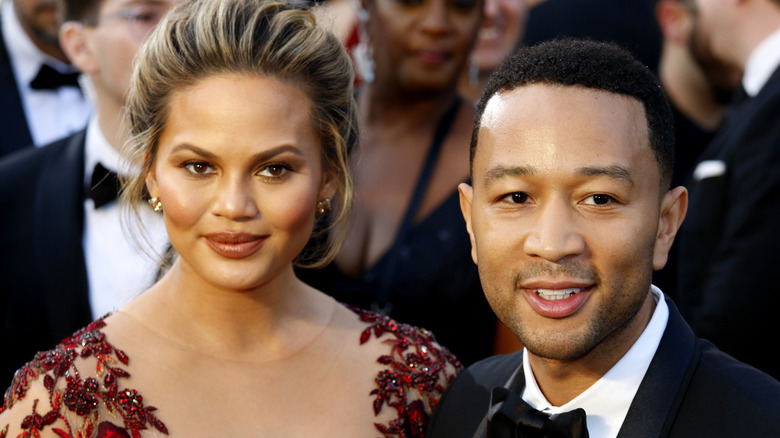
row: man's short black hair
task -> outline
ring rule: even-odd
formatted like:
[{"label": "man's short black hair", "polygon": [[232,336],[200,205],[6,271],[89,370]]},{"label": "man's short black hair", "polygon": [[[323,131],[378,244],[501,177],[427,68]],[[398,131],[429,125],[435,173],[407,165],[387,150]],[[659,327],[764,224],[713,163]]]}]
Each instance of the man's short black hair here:
[{"label": "man's short black hair", "polygon": [[476,151],[478,134],[482,116],[488,101],[497,93],[508,91],[524,86],[537,84],[579,86],[633,97],[644,105],[648,127],[650,144],[659,166],[662,187],[669,187],[674,161],[674,132],[671,109],[662,87],[655,75],[627,51],[612,43],[580,39],[559,39],[545,42],[529,47],[520,47],[503,61],[490,77],[476,110],[476,115],[471,142],[470,157],[472,165]]}]

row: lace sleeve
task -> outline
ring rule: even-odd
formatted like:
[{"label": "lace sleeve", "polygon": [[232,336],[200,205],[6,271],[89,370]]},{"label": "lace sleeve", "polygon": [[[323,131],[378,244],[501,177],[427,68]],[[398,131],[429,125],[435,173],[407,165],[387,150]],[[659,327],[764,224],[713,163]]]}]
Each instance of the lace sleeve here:
[{"label": "lace sleeve", "polygon": [[378,362],[387,367],[376,378],[377,388],[372,391],[374,412],[377,416],[385,407],[395,409],[397,417],[388,424],[375,423],[376,429],[386,436],[403,438],[424,437],[433,409],[446,388],[463,368],[459,361],[448,350],[437,343],[433,334],[427,330],[396,322],[388,317],[353,308],[358,314],[361,320],[370,324],[361,335],[360,344],[368,342],[372,336],[389,345],[390,349],[389,353],[378,358]]},{"label": "lace sleeve", "polygon": [[166,426],[154,415],[155,408],[143,405],[143,398],[136,390],[123,387],[124,380],[131,376],[125,368],[130,360],[123,351],[108,343],[100,329],[106,324],[100,319],[66,339],[53,350],[38,353],[33,360],[17,371],[12,384],[6,393],[0,411],[0,438],[13,437],[53,437],[68,438],[101,436],[99,437],[136,438],[141,436],[140,431],[150,428],[167,435]]}]

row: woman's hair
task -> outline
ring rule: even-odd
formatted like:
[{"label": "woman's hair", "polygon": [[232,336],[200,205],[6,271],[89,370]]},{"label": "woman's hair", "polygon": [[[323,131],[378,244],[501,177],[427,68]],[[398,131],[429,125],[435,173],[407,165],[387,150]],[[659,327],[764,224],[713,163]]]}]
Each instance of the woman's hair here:
[{"label": "woman's hair", "polygon": [[330,214],[320,216],[315,235],[333,229],[315,251],[308,251],[296,260],[296,264],[309,267],[323,266],[332,260],[343,242],[346,225],[333,227],[345,221],[352,203],[352,182],[348,171],[347,146],[356,140],[358,127],[353,90],[353,70],[350,59],[339,39],[327,30],[316,25],[314,16],[287,3],[270,0],[190,0],[174,8],[159,25],[139,53],[127,102],[127,115],[131,134],[125,150],[131,166],[141,170],[124,182],[123,198],[138,218],[137,204],[147,196],[144,183],[157,157],[159,139],[168,122],[171,94],[215,75],[237,74],[269,77],[301,87],[311,102],[311,123],[321,144],[323,172],[337,189]]}]

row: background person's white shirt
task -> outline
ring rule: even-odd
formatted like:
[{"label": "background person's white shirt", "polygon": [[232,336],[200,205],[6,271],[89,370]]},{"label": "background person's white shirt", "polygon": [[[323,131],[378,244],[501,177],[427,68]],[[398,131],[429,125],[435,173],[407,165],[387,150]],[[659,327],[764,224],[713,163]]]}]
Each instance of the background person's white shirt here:
[{"label": "background person's white shirt", "polygon": [[61,87],[56,90],[35,90],[30,87],[30,83],[38,73],[41,65],[45,63],[63,73],[76,71],[73,67],[49,56],[40,51],[24,31],[16,16],[11,0],[4,0],[1,13],[3,37],[19,92],[28,126],[33,142],[38,147],[67,136],[84,128],[92,111],[92,105],[77,87]]},{"label": "background person's white shirt", "polygon": [[[121,209],[116,201],[95,210],[93,199],[84,199],[84,222],[83,243],[89,288],[89,300],[93,318],[97,318],[115,310],[151,286],[158,271],[158,263],[168,244],[162,213],[156,213],[146,204],[140,206],[142,221],[146,228],[148,241],[152,244],[153,250],[144,243],[144,236],[131,236],[126,232],[135,232],[137,227],[127,226],[123,227],[120,219]],[[92,118],[89,123],[86,134],[85,161],[85,188],[89,186],[95,165],[99,162],[108,169],[114,171],[122,169],[120,155],[107,141],[98,126],[97,118]]]}]

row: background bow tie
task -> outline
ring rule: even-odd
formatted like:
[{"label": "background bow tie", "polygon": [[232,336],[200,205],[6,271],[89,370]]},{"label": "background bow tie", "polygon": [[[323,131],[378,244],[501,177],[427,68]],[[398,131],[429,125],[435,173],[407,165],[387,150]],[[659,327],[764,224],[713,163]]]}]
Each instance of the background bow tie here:
[{"label": "background bow tie", "polygon": [[116,173],[107,169],[99,163],[97,163],[92,174],[91,184],[86,193],[87,198],[93,199],[96,210],[97,209],[117,199],[120,187],[119,179]]},{"label": "background bow tie", "polygon": [[589,436],[586,424],[586,413],[582,408],[563,413],[550,415],[539,411],[533,408],[514,392],[504,387],[497,387],[492,390],[490,409],[488,413],[488,437],[497,438],[567,438],[571,437],[588,438]]},{"label": "background bow tie", "polygon": [[78,78],[80,74],[79,72],[69,73],[62,73],[46,64],[43,64],[35,78],[30,82],[30,87],[37,90],[55,90],[63,86],[70,86],[79,87]]}]

